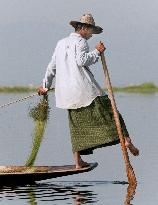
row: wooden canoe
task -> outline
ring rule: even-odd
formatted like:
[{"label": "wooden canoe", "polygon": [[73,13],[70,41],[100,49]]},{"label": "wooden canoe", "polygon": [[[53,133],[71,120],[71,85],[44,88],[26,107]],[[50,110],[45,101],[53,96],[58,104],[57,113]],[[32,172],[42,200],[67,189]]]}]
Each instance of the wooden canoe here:
[{"label": "wooden canoe", "polygon": [[89,166],[84,167],[79,169],[76,169],[74,165],[54,166],[35,166],[31,167],[21,166],[0,166],[0,185],[11,184],[30,184],[36,181],[43,180],[47,179],[60,177],[70,175],[77,174],[85,172],[88,172],[92,170],[96,167],[97,167],[98,163],[90,163]]}]

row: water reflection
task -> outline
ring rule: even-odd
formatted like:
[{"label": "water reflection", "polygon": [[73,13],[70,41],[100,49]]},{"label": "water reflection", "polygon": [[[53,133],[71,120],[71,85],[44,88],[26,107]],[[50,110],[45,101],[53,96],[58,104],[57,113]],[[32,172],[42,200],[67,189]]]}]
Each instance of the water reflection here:
[{"label": "water reflection", "polygon": [[134,196],[136,192],[136,185],[129,185],[127,189],[127,192],[125,200],[124,205],[132,205],[131,202],[134,198]]},{"label": "water reflection", "polygon": [[[125,182],[109,182],[105,181],[95,182],[65,182],[59,181],[61,182],[47,183],[40,183],[28,186],[7,187],[3,187],[0,191],[0,195],[1,197],[0,201],[4,198],[10,201],[11,200],[18,200],[18,202],[24,202],[21,204],[26,204],[26,202],[30,205],[35,205],[47,202],[47,204],[61,204],[59,205],[66,204],[78,205],[87,204],[103,204],[103,201],[102,196],[104,199],[105,204],[108,198],[106,198],[106,194],[108,187],[112,185],[111,190],[112,191],[114,187],[113,186],[117,187],[115,186],[121,185],[118,187],[120,191],[122,187],[122,185],[125,186],[128,184]],[[131,202],[133,199],[135,192],[135,191],[134,187],[128,187],[127,192],[124,197],[126,199],[122,198],[122,202],[125,200],[124,205],[132,205]],[[117,193],[113,193],[113,198],[116,198]],[[109,202],[108,202],[108,204],[114,204]],[[115,202],[118,200],[117,198]],[[121,191],[120,194],[121,196]]]},{"label": "water reflection", "polygon": [[29,187],[28,190],[29,194],[28,192],[29,200],[29,204],[32,205],[37,205],[35,192],[34,187]]},{"label": "water reflection", "polygon": [[72,184],[67,183],[65,184],[61,183],[51,184],[43,183],[41,184],[37,184],[29,186],[19,187],[6,187],[2,189],[1,188],[0,194],[2,195],[3,194],[7,199],[11,200],[15,200],[16,197],[19,200],[23,200],[28,202],[28,204],[33,205],[37,205],[39,201],[40,202],[53,202],[61,204],[64,202],[64,204],[70,204],[70,202],[75,205],[86,204],[95,203],[96,201],[96,193],[95,195],[93,191],[86,189],[92,185],[87,185],[80,183],[76,184],[72,183]]}]

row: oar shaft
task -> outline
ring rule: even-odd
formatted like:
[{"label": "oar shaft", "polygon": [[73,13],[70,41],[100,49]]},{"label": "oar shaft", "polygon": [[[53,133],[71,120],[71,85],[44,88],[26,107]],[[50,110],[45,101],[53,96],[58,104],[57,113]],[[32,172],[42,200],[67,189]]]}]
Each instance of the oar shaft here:
[{"label": "oar shaft", "polygon": [[129,184],[137,184],[136,179],[133,168],[132,167],[129,160],[127,149],[125,145],[125,142],[119,118],[119,115],[117,109],[116,103],[114,97],[111,83],[109,74],[106,63],[104,53],[101,53],[101,59],[105,76],[106,80],[106,83],[105,81],[108,90],[108,94],[111,102],[112,109],[114,114],[114,119],[116,124],[117,132],[118,130],[118,135],[120,140],[121,146],[122,151],[124,160],[125,161],[127,177],[128,177]]},{"label": "oar shaft", "polygon": [[[119,137],[122,147],[124,150],[123,154],[125,152],[127,152],[127,150],[125,146],[124,145],[124,139],[122,131],[120,122],[119,118],[119,114],[118,113],[116,104],[113,92],[110,78],[106,63],[104,53],[102,53],[101,56],[102,63],[105,76],[106,80],[105,82],[108,90],[108,94],[111,102],[112,108],[114,114],[114,118],[116,125]],[[126,156],[125,159],[126,161]]]}]

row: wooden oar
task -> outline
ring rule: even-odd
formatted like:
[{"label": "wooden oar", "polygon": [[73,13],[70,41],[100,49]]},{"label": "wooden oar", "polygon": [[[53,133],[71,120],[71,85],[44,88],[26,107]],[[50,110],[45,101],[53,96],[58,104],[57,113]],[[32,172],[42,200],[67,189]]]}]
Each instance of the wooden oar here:
[{"label": "wooden oar", "polygon": [[130,162],[126,146],[125,147],[125,142],[121,127],[120,121],[119,119],[119,115],[117,110],[116,103],[114,97],[111,83],[110,79],[109,74],[106,63],[104,53],[101,53],[101,59],[104,72],[105,76],[105,80],[108,91],[108,95],[110,99],[114,116],[114,118],[116,125],[118,133],[118,134],[120,141],[123,155],[125,163],[127,176],[128,177],[128,181],[130,185],[136,185],[137,183],[134,171],[130,163]]}]

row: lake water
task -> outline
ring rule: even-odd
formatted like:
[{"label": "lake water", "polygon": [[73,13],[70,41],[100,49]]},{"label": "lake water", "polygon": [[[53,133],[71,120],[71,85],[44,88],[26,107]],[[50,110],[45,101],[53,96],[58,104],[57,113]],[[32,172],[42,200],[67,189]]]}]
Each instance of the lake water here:
[{"label": "lake water", "polygon": [[[20,205],[29,204],[33,205],[38,204],[49,204],[53,205],[70,204],[76,205],[83,204],[94,204],[99,205],[106,204],[110,205],[119,204],[124,204],[127,192],[127,181],[124,164],[121,152],[120,145],[110,147],[96,150],[93,155],[83,157],[89,162],[98,162],[99,166],[91,172],[70,176],[42,181],[32,186],[1,187],[0,192],[0,203],[5,205],[16,204]],[[158,137],[157,139],[158,128],[157,124],[158,120],[158,94],[143,95],[141,94],[130,94],[116,93],[116,100],[119,111],[122,113],[133,142],[140,148],[141,154],[138,158],[129,154],[131,163],[137,177],[138,184],[134,198],[131,203],[134,205],[153,205],[157,204],[158,196],[156,189],[158,185],[158,165],[157,161],[158,151]],[[29,108],[39,101],[39,97],[35,97],[24,102],[15,104],[0,110],[0,151],[1,149],[0,159],[1,165],[24,165],[26,162],[31,151],[32,146],[34,123],[28,114]],[[35,165],[56,165],[73,164],[73,160],[71,150],[70,136],[67,115],[67,111],[55,108],[54,94],[50,92],[49,99],[51,108],[49,121],[48,121],[43,140],[40,147],[35,163]],[[0,94],[0,104],[2,104],[25,96],[25,94]]]}]

